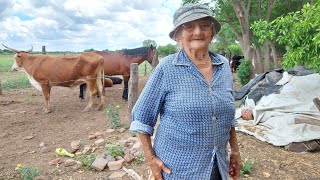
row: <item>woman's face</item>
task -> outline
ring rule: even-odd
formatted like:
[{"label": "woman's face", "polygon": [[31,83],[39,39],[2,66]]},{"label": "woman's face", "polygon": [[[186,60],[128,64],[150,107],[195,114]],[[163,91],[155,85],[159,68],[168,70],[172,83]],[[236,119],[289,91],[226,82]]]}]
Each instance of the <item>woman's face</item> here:
[{"label": "woman's face", "polygon": [[200,19],[183,24],[176,34],[176,39],[179,44],[185,49],[198,50],[207,50],[212,39],[214,35],[212,29],[212,25],[213,25],[211,20],[207,18],[204,18]]}]

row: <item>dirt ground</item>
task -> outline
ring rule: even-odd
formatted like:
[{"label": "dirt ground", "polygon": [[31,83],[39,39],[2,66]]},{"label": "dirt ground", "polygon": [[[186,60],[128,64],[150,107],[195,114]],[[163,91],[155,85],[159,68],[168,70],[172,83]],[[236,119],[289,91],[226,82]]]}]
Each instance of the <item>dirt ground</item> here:
[{"label": "dirt ground", "polygon": [[[16,179],[16,172],[15,168],[17,164],[22,164],[22,166],[35,167],[39,168],[46,178],[55,180],[106,179],[112,172],[107,169],[101,172],[86,169],[79,165],[64,167],[63,165],[55,166],[48,165],[48,162],[56,158],[54,151],[56,148],[60,147],[70,150],[70,143],[76,140],[80,140],[82,145],[89,144],[93,144],[95,140],[89,140],[88,136],[93,133],[98,132],[103,132],[110,128],[111,123],[106,116],[105,112],[93,110],[89,112],[82,112],[86,105],[87,101],[81,101],[78,97],[78,89],[74,89],[54,87],[52,90],[52,104],[55,110],[49,114],[42,114],[42,108],[44,104],[44,99],[41,93],[32,88],[17,90],[4,91],[0,98],[0,179]],[[307,179],[320,179],[320,156],[319,152],[309,153],[295,153],[286,151],[283,147],[275,147],[267,143],[259,141],[253,137],[244,134],[238,133],[238,139],[242,156],[244,162],[254,162],[251,175],[241,176],[240,179],[286,179],[290,180]],[[113,105],[120,105],[121,110],[120,114],[122,127],[128,128],[130,124],[129,115],[126,102],[122,100],[122,84],[107,89],[107,94],[106,103]],[[134,170],[145,179],[147,175],[147,167],[145,163],[140,164],[127,164],[126,167]],[[132,136],[131,131],[127,130],[124,133],[116,132],[105,137],[109,140],[115,142]],[[140,91],[145,83],[148,77],[141,77],[139,81]],[[50,151],[42,152],[39,145],[44,142]],[[127,174],[122,179],[131,179]],[[101,148],[95,151],[101,151]]]}]

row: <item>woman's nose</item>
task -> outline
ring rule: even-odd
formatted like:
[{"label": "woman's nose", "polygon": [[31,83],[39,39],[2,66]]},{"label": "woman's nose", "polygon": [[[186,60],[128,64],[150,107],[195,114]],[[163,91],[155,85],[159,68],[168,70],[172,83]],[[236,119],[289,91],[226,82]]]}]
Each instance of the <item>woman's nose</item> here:
[{"label": "woman's nose", "polygon": [[194,33],[200,33],[202,31],[198,23],[197,25],[196,23],[195,28],[193,32]]}]

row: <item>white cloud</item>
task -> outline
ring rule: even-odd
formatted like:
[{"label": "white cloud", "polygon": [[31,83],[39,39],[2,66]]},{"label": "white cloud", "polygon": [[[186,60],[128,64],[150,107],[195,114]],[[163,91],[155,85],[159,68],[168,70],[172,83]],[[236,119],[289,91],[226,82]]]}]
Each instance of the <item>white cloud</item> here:
[{"label": "white cloud", "polygon": [[17,49],[28,49],[31,43],[34,47],[34,50],[40,51],[42,45],[46,45],[48,51],[68,51],[82,51],[86,49],[93,48],[99,50],[107,49],[112,50],[127,48],[133,48],[142,46],[143,40],[150,39],[155,40],[158,45],[165,45],[169,43],[175,43],[167,36],[172,27],[172,17],[174,12],[181,4],[180,0],[103,0],[80,0],[76,1],[72,0],[28,0],[13,0],[15,1],[0,2],[0,13],[1,17],[0,22],[0,42]]}]

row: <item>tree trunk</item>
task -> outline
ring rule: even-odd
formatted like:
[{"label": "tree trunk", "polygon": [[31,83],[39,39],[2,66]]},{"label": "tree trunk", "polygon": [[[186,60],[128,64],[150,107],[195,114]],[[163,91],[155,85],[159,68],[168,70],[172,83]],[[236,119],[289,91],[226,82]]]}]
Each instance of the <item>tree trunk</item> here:
[{"label": "tree trunk", "polygon": [[272,52],[273,59],[274,69],[281,67],[280,65],[280,61],[278,57],[277,51],[276,50],[275,45],[272,41],[268,41],[269,46],[270,45]]},{"label": "tree trunk", "polygon": [[264,57],[263,66],[264,72],[270,71],[270,52],[269,43],[268,45],[267,40],[263,45],[263,49]]},{"label": "tree trunk", "polygon": [[255,74],[259,74],[263,72],[264,72],[263,69],[262,57],[261,48],[259,47],[254,49],[254,54],[253,61],[255,66],[255,70],[254,72]]}]

